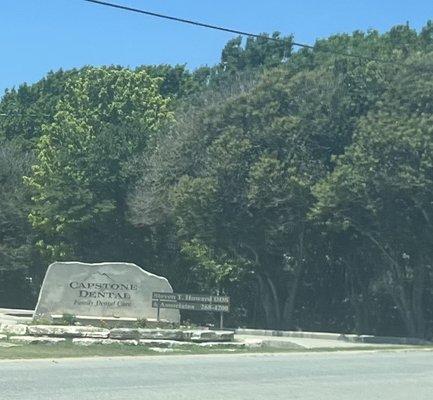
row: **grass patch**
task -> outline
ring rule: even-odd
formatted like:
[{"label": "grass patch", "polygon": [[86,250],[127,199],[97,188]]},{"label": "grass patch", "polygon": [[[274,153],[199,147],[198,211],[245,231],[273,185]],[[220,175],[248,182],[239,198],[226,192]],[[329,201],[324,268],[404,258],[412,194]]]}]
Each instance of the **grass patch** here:
[{"label": "grass patch", "polygon": [[195,346],[184,346],[178,349],[176,348],[168,352],[159,352],[151,350],[145,346],[121,345],[119,344],[82,346],[73,344],[69,339],[68,341],[56,344],[33,344],[19,345],[15,347],[0,347],[0,360],[13,359],[33,359],[58,358],[106,357],[133,356],[161,355],[192,354],[222,354],[245,353],[282,352],[295,351],[291,349],[282,350],[280,349],[239,349],[203,348]]},{"label": "grass patch", "polygon": [[157,354],[142,346],[110,345],[103,345],[81,346],[73,344],[69,339],[68,341],[56,344],[32,344],[20,345],[13,347],[0,348],[0,359],[27,359],[50,358],[64,358],[71,357],[75,358],[84,357],[90,357],[125,356],[144,355]]},{"label": "grass patch", "polygon": [[212,349],[193,346],[189,347],[186,346],[166,353],[162,353],[151,350],[143,346],[121,345],[117,344],[109,345],[96,345],[86,346],[74,345],[71,340],[62,343],[49,345],[45,344],[33,344],[21,345],[14,347],[0,347],[0,360],[15,359],[35,359],[58,358],[106,357],[133,356],[163,355],[196,354],[231,354],[254,353],[289,353],[312,352],[341,352],[377,350],[386,351],[410,349],[426,349],[433,350],[432,346],[420,346],[412,347],[408,346],[376,347],[329,348],[305,349],[258,348],[248,349],[224,349],[216,348]]},{"label": "grass patch", "polygon": [[116,344],[104,345],[79,346],[72,343],[73,342],[69,340],[65,342],[54,344],[30,344],[20,345],[13,347],[0,347],[0,360],[15,359],[57,358],[78,357],[109,357],[132,356],[162,355],[177,354],[206,354],[229,353],[239,352],[243,353],[252,351],[245,349],[236,349],[230,351],[219,349],[211,349],[195,347],[190,348],[187,346],[164,353],[151,350],[144,346],[136,346]]}]

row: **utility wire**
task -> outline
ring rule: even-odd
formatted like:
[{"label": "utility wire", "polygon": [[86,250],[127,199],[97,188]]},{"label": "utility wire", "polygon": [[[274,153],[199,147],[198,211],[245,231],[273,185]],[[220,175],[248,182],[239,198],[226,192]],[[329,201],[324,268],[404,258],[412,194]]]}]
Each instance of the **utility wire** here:
[{"label": "utility wire", "polygon": [[[252,37],[258,39],[264,39],[277,42],[285,42],[283,38],[269,36],[247,32],[209,24],[191,20],[153,12],[145,10],[126,6],[109,2],[97,0],[84,0],[84,1],[104,6],[145,15],[168,20],[192,25],[215,30],[237,34],[243,36]],[[359,59],[367,61],[373,61],[395,65],[396,63],[387,60],[364,56],[352,53],[342,52],[326,49],[321,49],[311,45],[292,41],[290,44],[301,48],[312,49],[337,55]]]},{"label": "utility wire", "polygon": [[[225,32],[234,33],[239,35],[265,39],[279,42],[283,41],[282,39],[258,34],[251,33],[247,32],[223,27],[190,20],[166,15],[135,8],[133,8],[117,4],[96,0],[83,0],[88,2],[106,6],[123,10],[147,15],[159,18],[188,24],[221,31]],[[312,49],[314,48],[314,46],[298,43],[292,42],[293,45]]]}]

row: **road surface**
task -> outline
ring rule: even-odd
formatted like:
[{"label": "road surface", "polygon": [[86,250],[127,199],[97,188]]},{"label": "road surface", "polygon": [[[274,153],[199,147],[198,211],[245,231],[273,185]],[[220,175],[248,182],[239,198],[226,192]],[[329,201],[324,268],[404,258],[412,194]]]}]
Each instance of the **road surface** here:
[{"label": "road surface", "polygon": [[242,355],[158,356],[133,358],[74,359],[15,361],[0,362],[0,398],[6,400],[142,400],[169,399],[175,400],[254,399],[351,400],[431,400],[433,396],[433,351],[379,352],[301,353],[260,355],[256,354]]}]

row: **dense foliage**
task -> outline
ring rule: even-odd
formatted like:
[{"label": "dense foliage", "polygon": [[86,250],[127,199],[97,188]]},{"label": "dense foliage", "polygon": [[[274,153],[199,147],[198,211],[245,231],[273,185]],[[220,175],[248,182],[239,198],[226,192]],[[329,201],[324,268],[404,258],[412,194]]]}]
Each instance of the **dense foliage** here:
[{"label": "dense foliage", "polygon": [[48,262],[61,258],[87,261],[128,260],[169,278],[176,290],[229,293],[234,308],[230,316],[231,324],[287,329],[326,330],[432,337],[433,326],[433,51],[433,25],[429,22],[420,33],[401,25],[382,35],[375,31],[334,36],[317,42],[313,50],[293,51],[291,37],[276,41],[235,38],[223,50],[220,64],[190,72],[183,66],[143,66],[134,70],[118,67],[94,68],[52,73],[39,83],[6,92],[0,104],[0,137],[3,149],[0,157],[1,177],[0,216],[0,279],[19,284],[33,278],[35,290]]},{"label": "dense foliage", "polygon": [[8,142],[0,141],[0,280],[1,284],[0,291],[0,304],[7,307],[17,306],[22,307],[29,307],[34,300],[32,297],[31,278],[38,266],[37,262],[38,256],[34,246],[34,235],[27,217],[30,209],[30,193],[24,186],[22,177],[29,172],[34,159],[26,152],[22,152],[19,147]]}]

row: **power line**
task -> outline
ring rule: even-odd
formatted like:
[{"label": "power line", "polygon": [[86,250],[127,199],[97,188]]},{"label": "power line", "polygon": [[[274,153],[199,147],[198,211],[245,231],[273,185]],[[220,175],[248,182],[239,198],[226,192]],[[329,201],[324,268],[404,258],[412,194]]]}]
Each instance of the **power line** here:
[{"label": "power line", "polygon": [[[262,39],[279,42],[284,42],[284,39],[277,37],[273,37],[224,27],[172,16],[167,15],[136,8],[126,6],[109,2],[97,0],[85,0],[83,1],[122,10],[132,12],[154,17],[173,21],[187,24],[220,31],[237,34],[243,36],[252,37],[258,39]],[[369,61],[374,61],[383,63],[394,64],[396,63],[390,61],[351,53],[342,52],[326,49],[318,49],[317,47],[307,44],[295,42],[292,41],[290,44],[301,48],[312,49],[337,55]]]},{"label": "power line", "polygon": [[[219,26],[181,18],[166,15],[152,12],[145,10],[134,8],[108,2],[96,0],[83,0],[88,2],[106,6],[123,10],[147,15],[159,18],[188,24],[192,25],[225,32],[234,33],[239,35],[246,36],[280,42],[282,41],[282,39],[258,34],[251,33]],[[296,46],[308,48],[312,49],[315,47],[310,45],[292,42],[290,43]]]}]

